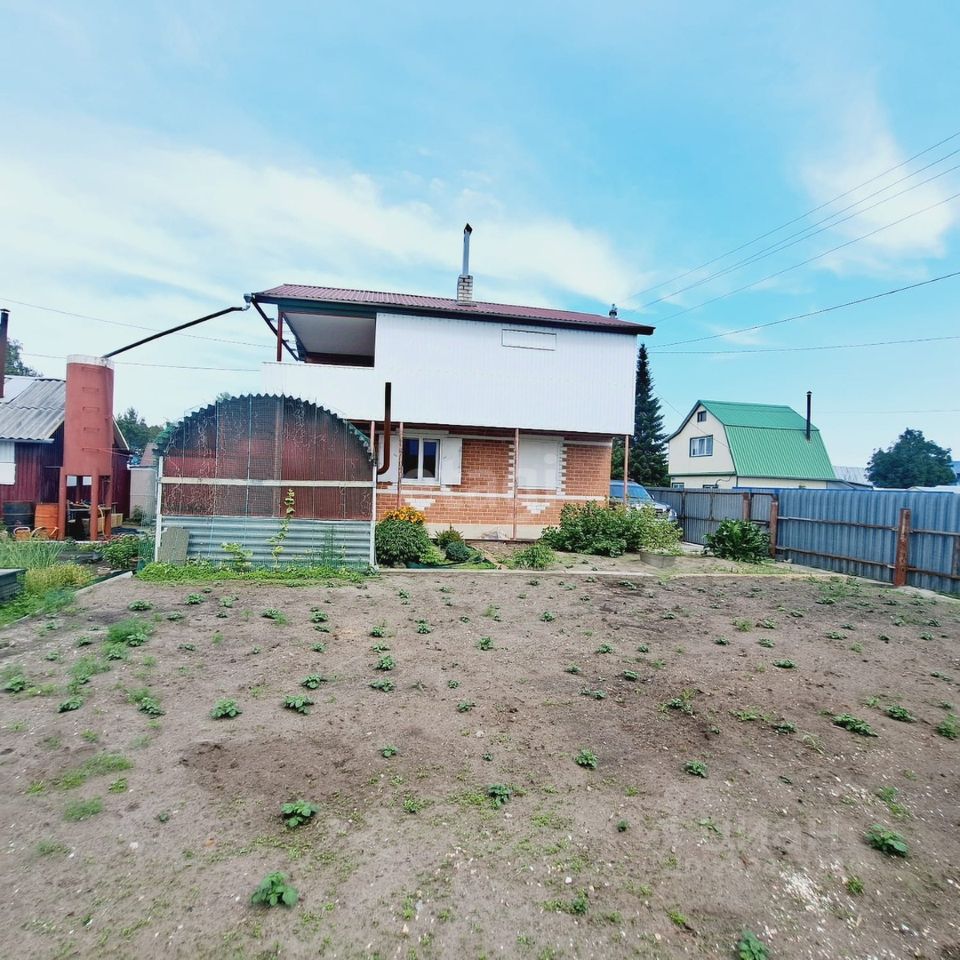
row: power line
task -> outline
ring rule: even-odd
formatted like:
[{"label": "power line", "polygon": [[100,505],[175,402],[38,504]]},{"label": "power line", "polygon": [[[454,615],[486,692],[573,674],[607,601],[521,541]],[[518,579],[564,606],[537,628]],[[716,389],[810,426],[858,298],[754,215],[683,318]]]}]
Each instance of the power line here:
[{"label": "power line", "polygon": [[627,303],[632,299],[682,279],[754,244],[792,225],[801,221],[862,188],[903,167],[922,156],[960,136],[960,130],[917,153],[903,161],[843,192],[800,215],[709,260],[666,280],[638,291],[626,299]]},{"label": "power line", "polygon": [[845,344],[801,346],[774,348],[750,348],[735,350],[691,351],[675,351],[657,352],[657,356],[689,356],[726,355],[793,352],[802,351],[815,351],[858,348],[867,347],[960,340],[960,335],[918,338]]},{"label": "power line", "polygon": [[955,271],[950,273],[889,290],[801,314],[727,331],[720,333],[670,342],[653,348],[659,351],[660,348],[707,341],[778,325],[835,311],[847,307],[872,301],[935,283],[943,280],[960,276],[960,271]]},{"label": "power line", "polygon": [[836,219],[841,214],[856,207],[875,196],[910,178],[947,158],[960,152],[959,148],[926,166],[847,206],[801,230],[787,236],[739,261],[694,282],[643,304],[637,309],[642,310],[668,300],[676,296],[766,258],[842,224],[920,187],[960,169],[960,163],[867,206],[855,211],[848,216]]},{"label": "power line", "polygon": [[960,413],[960,408],[953,409],[927,409],[905,410],[823,410],[818,413],[821,415],[829,414],[832,415],[872,415],[915,414],[933,414]]},{"label": "power line", "polygon": [[789,266],[723,294],[718,295],[705,301],[659,319],[659,323],[675,318],[737,294],[796,269],[819,260],[828,255],[907,221],[954,200],[960,197],[959,191],[935,203],[906,215],[898,219],[822,252],[801,262]]},{"label": "power line", "polygon": [[[228,368],[209,366],[197,366],[129,361],[112,361],[117,365],[154,368],[226,372],[233,372],[255,373],[259,371],[255,368]],[[67,356],[59,355],[53,355],[24,351],[23,356],[47,359],[67,360]]]},{"label": "power line", "polygon": [[[0,301],[73,318],[89,320],[106,324],[158,333],[163,332],[162,330],[144,325],[107,319],[99,317],[72,312],[47,306],[17,300],[0,295]],[[193,334],[181,333],[176,335],[204,341],[263,348],[264,343],[254,343],[225,338],[219,338]]]}]

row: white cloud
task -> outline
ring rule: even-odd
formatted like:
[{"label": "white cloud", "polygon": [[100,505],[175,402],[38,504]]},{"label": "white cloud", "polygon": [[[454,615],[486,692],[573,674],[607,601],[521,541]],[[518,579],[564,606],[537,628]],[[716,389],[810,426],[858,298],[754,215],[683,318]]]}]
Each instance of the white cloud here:
[{"label": "white cloud", "polygon": [[[812,156],[800,164],[800,179],[815,204],[822,204],[906,160],[913,151],[905,151],[892,132],[887,119],[874,94],[866,93],[851,101],[836,119],[837,127],[830,144],[830,133],[817,143]],[[871,273],[888,272],[893,267],[910,268],[908,261],[926,257],[942,257],[946,251],[946,236],[960,219],[960,201],[951,201],[875,234],[818,262],[836,273],[855,272]],[[819,236],[842,242],[860,236],[942,201],[958,190],[956,179],[948,176],[908,191],[901,196],[892,196],[956,163],[956,157],[895,186],[891,184],[923,165],[950,151],[947,144],[939,151],[933,152],[870,183],[814,215],[816,221],[889,185],[890,189],[863,203],[872,208]],[[888,196],[893,198],[874,207],[874,203]]]},{"label": "white cloud", "polygon": [[[508,299],[514,292],[530,302],[570,307],[592,302],[598,312],[628,292],[637,279],[627,255],[602,234],[555,216],[514,214],[473,182],[470,189],[425,189],[402,202],[390,198],[388,188],[363,171],[330,172],[285,160],[274,148],[252,157],[233,149],[214,150],[159,141],[137,131],[87,124],[52,131],[27,129],[0,154],[0,223],[0,295],[161,329],[241,300],[242,293],[287,281],[453,294],[460,263],[460,228],[467,218],[473,223],[472,262],[477,297]],[[118,367],[118,405],[134,404],[154,418],[177,415],[220,390],[257,387],[259,377],[219,375]],[[230,316],[198,334],[264,342],[264,351],[175,337],[144,348],[124,360],[248,368],[269,355],[265,325],[250,313]],[[101,352],[137,338],[139,331],[14,308],[14,334],[34,353]],[[56,361],[36,360],[33,364],[56,373]]]}]

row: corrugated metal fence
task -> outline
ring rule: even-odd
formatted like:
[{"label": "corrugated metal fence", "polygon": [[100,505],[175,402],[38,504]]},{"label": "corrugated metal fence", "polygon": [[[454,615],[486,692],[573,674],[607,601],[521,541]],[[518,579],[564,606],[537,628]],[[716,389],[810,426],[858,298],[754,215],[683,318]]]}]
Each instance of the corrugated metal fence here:
[{"label": "corrugated metal fence", "polygon": [[[363,568],[371,563],[373,527],[370,521],[326,521],[291,519],[282,545],[283,549],[278,558],[283,563],[308,563],[338,567]],[[222,548],[224,543],[238,543],[251,554],[253,564],[271,564],[274,559],[270,539],[280,531],[281,520],[274,518],[232,517],[226,516],[175,516],[163,515],[163,527],[183,529],[189,533],[187,556],[192,559],[206,559],[229,563],[232,556]]]},{"label": "corrugated metal fence", "polygon": [[687,542],[704,543],[705,534],[714,532],[722,519],[749,518],[768,528],[778,557],[822,569],[889,582],[903,580],[911,585],[943,592],[960,593],[960,494],[934,492],[795,489],[716,491],[657,489],[650,489],[654,498],[670,504],[677,511]]},{"label": "corrugated metal fence", "polygon": [[771,493],[745,494],[739,491],[683,490],[668,488],[647,488],[655,500],[668,504],[675,510],[684,532],[686,542],[704,544],[706,535],[715,533],[720,522],[725,519],[749,519],[765,527],[769,527],[771,507],[774,497]]}]

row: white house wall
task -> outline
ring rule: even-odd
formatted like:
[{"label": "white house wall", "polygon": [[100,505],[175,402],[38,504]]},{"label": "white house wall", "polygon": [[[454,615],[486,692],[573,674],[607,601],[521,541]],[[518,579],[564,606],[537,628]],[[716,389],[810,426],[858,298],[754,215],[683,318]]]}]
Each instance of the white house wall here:
[{"label": "white house wall", "polygon": [[[682,476],[701,474],[734,474],[734,466],[732,456],[726,442],[724,425],[706,410],[706,421],[698,423],[695,412],[680,433],[668,442],[668,469],[672,479],[679,480]],[[690,457],[690,438],[713,435],[713,456]],[[703,407],[698,407],[697,411],[704,411]],[[703,480],[709,484],[714,480]]]},{"label": "white house wall", "polygon": [[[636,353],[636,338],[627,335],[562,328],[531,327],[520,324],[389,314],[377,316],[375,365],[371,368],[291,362],[263,364],[263,391],[308,399],[353,420],[383,420],[384,382],[392,382],[393,420],[410,423],[467,425],[555,431],[624,434],[632,432]],[[514,332],[555,333],[555,338],[528,337]],[[507,345],[503,343],[541,343],[554,349]]]}]

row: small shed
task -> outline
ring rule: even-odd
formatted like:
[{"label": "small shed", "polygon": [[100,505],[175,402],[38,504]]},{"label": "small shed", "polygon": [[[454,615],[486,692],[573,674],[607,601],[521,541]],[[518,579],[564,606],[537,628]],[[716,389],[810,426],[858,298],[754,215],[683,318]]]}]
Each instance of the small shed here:
[{"label": "small shed", "polygon": [[257,394],[222,398],[182,419],[158,445],[158,494],[157,501],[158,556],[164,530],[176,529],[188,531],[187,557],[230,560],[224,544],[238,544],[257,563],[298,561],[353,566],[372,564],[375,514],[375,463],[369,440],[351,424],[316,404],[294,397]]}]

